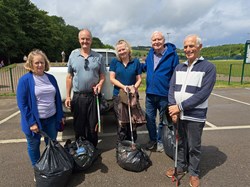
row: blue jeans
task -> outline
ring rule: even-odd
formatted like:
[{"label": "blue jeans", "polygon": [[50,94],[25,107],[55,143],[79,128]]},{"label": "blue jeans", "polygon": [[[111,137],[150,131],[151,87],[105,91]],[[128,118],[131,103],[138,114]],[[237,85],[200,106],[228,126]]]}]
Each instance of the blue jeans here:
[{"label": "blue jeans", "polygon": [[[146,97],[146,111],[147,127],[149,134],[150,141],[156,141],[160,143],[162,143],[161,137],[163,124],[163,116],[165,115],[166,109],[168,105],[168,97],[159,96],[157,95],[147,94]],[[156,126],[156,121],[157,109],[159,112],[159,118],[158,131],[157,133]]]},{"label": "blue jeans", "polygon": [[[41,135],[37,134],[33,134],[35,135],[26,135],[27,142],[27,146],[28,154],[32,164],[33,167],[39,159],[40,157],[40,149]],[[42,129],[51,139],[56,140],[57,136],[56,119],[56,115],[53,116],[46,119],[40,119],[41,125],[42,125]],[[45,139],[45,143],[47,146],[48,142],[48,140],[46,137]]]}]

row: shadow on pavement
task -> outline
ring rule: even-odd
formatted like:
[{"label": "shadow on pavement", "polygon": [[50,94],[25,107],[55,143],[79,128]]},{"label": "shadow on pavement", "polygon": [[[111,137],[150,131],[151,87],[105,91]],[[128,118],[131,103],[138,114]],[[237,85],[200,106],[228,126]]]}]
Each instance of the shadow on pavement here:
[{"label": "shadow on pavement", "polygon": [[207,174],[210,170],[214,170],[217,167],[221,166],[227,159],[227,155],[220,151],[217,147],[213,146],[202,146],[202,153],[200,167],[201,172],[200,175],[201,178]]}]

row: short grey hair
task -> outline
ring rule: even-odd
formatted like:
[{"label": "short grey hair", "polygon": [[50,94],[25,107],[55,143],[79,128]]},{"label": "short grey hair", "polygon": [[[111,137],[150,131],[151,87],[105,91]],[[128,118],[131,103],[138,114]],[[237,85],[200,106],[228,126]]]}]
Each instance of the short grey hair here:
[{"label": "short grey hair", "polygon": [[158,34],[162,35],[162,36],[165,42],[165,37],[162,32],[158,31],[154,31],[151,36],[151,40],[153,36],[153,35]]},{"label": "short grey hair", "polygon": [[202,41],[200,37],[196,34],[191,34],[187,36],[186,35],[185,40],[190,37],[195,37],[196,39],[196,43],[197,47],[201,45],[202,43]]},{"label": "short grey hair", "polygon": [[91,31],[87,28],[84,28],[80,30],[78,34],[78,38],[79,37],[81,32],[85,31],[89,32],[89,33],[91,37],[91,40],[93,38],[92,35]]}]

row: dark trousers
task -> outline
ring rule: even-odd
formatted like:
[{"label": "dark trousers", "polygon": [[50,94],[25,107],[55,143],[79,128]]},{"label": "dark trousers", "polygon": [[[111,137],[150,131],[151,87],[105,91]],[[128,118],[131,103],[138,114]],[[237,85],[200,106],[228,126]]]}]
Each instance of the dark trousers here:
[{"label": "dark trousers", "polygon": [[189,171],[190,175],[195,176],[199,176],[200,171],[199,168],[200,161],[201,157],[201,138],[204,126],[205,126],[205,122],[197,122],[185,120],[179,120],[178,129],[179,136],[178,153],[178,168],[181,168]]},{"label": "dark trousers", "polygon": [[[131,132],[130,123],[120,124],[119,120],[120,118],[120,114],[118,110],[118,105],[120,104],[120,100],[118,96],[113,96],[114,106],[114,111],[117,121],[117,142],[120,142],[124,140],[129,140],[129,141],[133,140],[131,138]],[[137,139],[137,133],[136,129],[133,129],[132,134],[133,132],[133,138],[135,142]]]},{"label": "dark trousers", "polygon": [[97,107],[97,103],[94,94],[92,93],[85,94],[81,93],[74,93],[73,98],[71,102],[71,109],[73,113],[74,120],[73,123],[75,134],[75,138],[78,139],[79,137],[83,137],[91,142],[96,148],[98,141],[98,126]]}]

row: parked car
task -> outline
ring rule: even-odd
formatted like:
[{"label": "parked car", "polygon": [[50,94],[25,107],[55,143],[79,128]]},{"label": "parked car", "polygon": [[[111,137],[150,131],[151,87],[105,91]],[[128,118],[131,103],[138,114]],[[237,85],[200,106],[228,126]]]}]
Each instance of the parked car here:
[{"label": "parked car", "polygon": [[[111,84],[109,74],[109,66],[113,58],[116,57],[116,53],[115,50],[109,49],[91,49],[93,50],[101,54],[102,54],[103,58],[104,58],[107,70],[107,72],[105,76],[105,81],[101,92],[103,97],[109,102],[112,102],[113,88],[113,84]],[[64,106],[64,102],[66,98],[66,79],[67,71],[68,67],[51,67],[49,71],[47,72],[55,76],[56,79],[60,90],[64,112],[69,112],[69,110]],[[71,96],[73,95],[72,93]]]}]

